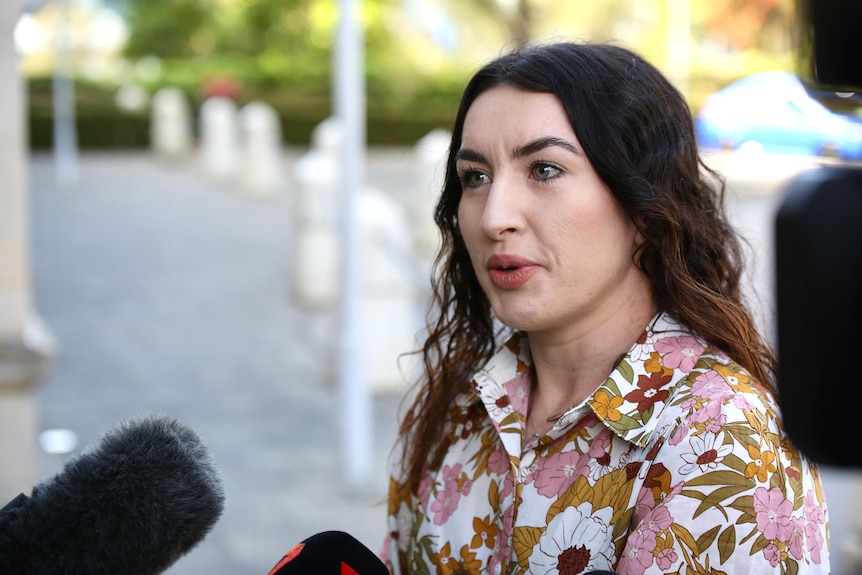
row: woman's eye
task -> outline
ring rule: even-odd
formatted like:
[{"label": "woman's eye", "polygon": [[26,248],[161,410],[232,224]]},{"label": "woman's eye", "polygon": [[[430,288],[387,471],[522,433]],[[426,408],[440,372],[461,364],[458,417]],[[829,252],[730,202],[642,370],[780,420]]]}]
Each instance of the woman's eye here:
[{"label": "woman's eye", "polygon": [[488,176],[481,172],[474,170],[469,170],[458,175],[463,188],[473,188],[478,187],[488,182]]},{"label": "woman's eye", "polygon": [[538,180],[550,180],[552,179],[561,173],[561,169],[551,164],[543,163],[537,163],[532,166],[531,173]]}]

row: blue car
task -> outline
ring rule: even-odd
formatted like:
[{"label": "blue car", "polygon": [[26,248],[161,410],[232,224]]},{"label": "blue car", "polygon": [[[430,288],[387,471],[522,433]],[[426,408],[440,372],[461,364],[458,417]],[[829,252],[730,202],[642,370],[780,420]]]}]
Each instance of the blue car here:
[{"label": "blue car", "polygon": [[702,149],[740,150],[753,149],[767,153],[838,157],[847,160],[862,160],[862,121],[847,115],[834,113],[810,95],[801,81],[793,74],[785,72],[765,72],[752,75],[733,83],[709,96],[695,119],[698,142]]}]

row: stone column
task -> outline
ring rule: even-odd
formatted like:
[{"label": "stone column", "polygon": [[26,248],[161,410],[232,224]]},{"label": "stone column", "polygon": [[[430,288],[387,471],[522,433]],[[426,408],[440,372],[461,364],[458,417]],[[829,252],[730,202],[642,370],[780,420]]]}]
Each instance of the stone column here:
[{"label": "stone column", "polygon": [[277,193],[282,183],[283,142],[279,115],[273,107],[261,101],[253,101],[244,105],[239,112],[239,118],[241,133],[241,175],[240,180],[242,191],[252,197],[268,197]]},{"label": "stone column", "polygon": [[34,393],[51,353],[51,340],[33,312],[29,263],[26,163],[27,153],[23,83],[18,71],[13,35],[20,8],[20,2],[0,2],[0,87],[0,109],[7,111],[0,116],[0,197],[0,507],[20,492],[29,492],[37,477],[37,411]]},{"label": "stone column", "polygon": [[168,86],[158,90],[152,99],[150,132],[152,149],[158,157],[169,161],[174,161],[185,158],[192,150],[193,131],[191,114],[188,101],[184,93],[180,89]]},{"label": "stone column", "polygon": [[208,99],[202,104],[200,112],[200,153],[202,161],[202,166],[205,176],[217,183],[232,183],[237,175],[239,162],[239,136],[238,113],[237,105],[232,99],[221,96],[216,96]]}]

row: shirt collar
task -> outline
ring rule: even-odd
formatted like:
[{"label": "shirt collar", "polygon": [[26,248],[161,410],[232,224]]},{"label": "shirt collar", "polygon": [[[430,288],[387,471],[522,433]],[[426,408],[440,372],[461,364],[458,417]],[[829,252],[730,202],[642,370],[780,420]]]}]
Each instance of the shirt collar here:
[{"label": "shirt collar", "polygon": [[[672,395],[671,391],[687,374],[707,346],[701,340],[694,336],[666,314],[660,312],[646,327],[642,335],[617,365],[603,384],[579,405],[562,416],[554,428],[560,428],[581,419],[586,410],[591,410],[601,422],[622,439],[643,447],[647,445],[656,433],[661,414]],[[513,443],[506,448],[514,449],[521,444],[529,398],[532,362],[526,334],[519,332],[512,335],[484,367],[475,374],[471,382],[472,393],[481,400],[504,441]],[[670,362],[664,360],[671,348],[679,351]],[[656,350],[656,344],[661,341],[662,351]]]}]

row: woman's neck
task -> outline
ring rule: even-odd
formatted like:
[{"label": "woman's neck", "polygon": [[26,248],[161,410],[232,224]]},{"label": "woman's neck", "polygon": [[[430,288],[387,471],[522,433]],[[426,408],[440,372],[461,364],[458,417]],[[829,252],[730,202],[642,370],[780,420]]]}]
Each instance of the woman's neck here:
[{"label": "woman's neck", "polygon": [[587,398],[604,382],[622,358],[640,338],[645,328],[656,313],[654,306],[643,306],[636,314],[630,309],[616,314],[595,325],[570,330],[567,334],[528,334],[531,355],[535,372],[535,380],[528,413],[528,434],[545,433],[561,415]]}]

